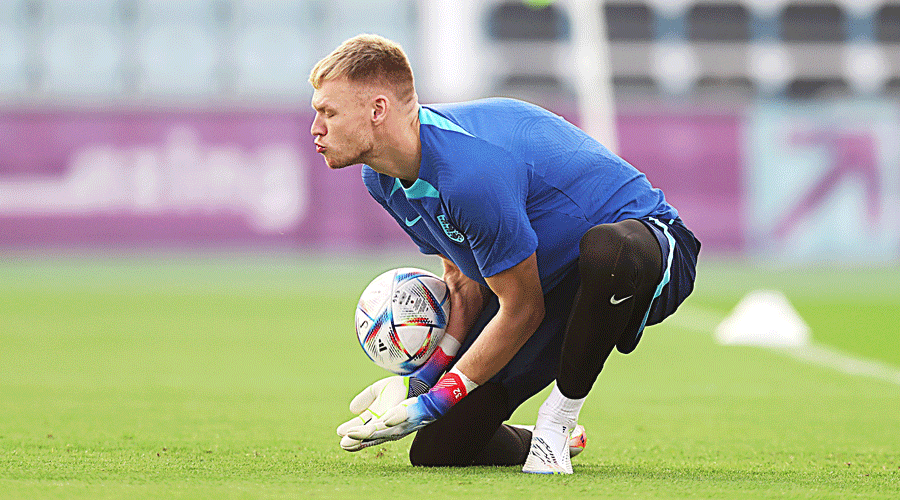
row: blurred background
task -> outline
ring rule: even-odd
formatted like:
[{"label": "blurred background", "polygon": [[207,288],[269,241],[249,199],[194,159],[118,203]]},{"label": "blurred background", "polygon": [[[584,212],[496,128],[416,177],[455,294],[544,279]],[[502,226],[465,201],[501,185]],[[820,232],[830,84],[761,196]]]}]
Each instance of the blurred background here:
[{"label": "blurred background", "polygon": [[[900,451],[900,25],[900,0],[716,0],[0,0],[0,498],[377,498],[402,495],[442,499],[438,482],[455,498],[559,497],[558,491],[491,470],[456,476],[404,470],[410,440],[350,457],[338,448],[334,428],[351,417],[346,405],[364,386],[386,375],[358,347],[352,312],[366,283],[387,269],[410,265],[440,272],[436,258],[420,256],[406,234],[366,192],[357,166],[331,172],[312,146],[309,69],[345,39],[368,31],[400,42],[410,55],[422,104],[509,95],[540,104],[575,122],[648,175],[703,243],[695,291],[676,315],[647,331],[636,354],[609,363],[580,417],[599,444],[579,458],[577,482],[566,481],[566,497],[803,498],[897,498]],[[521,406],[512,422],[532,423],[543,395]],[[776,351],[717,344],[778,346]]]},{"label": "blurred background", "polygon": [[379,33],[402,44],[411,58],[423,104],[501,95],[518,97],[544,106],[581,125],[649,176],[703,241],[706,254],[793,263],[894,263],[900,250],[900,1],[807,1],[573,0],[563,1],[341,0],[3,0],[0,4],[0,250],[255,249],[297,252],[412,250],[404,232],[367,196],[356,167],[330,173],[311,145],[308,70],[344,39],[362,32]]}]

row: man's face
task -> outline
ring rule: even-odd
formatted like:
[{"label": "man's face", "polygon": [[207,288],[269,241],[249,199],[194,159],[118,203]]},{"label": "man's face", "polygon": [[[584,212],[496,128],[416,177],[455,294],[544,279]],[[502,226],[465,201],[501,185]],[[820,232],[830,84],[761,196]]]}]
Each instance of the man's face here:
[{"label": "man's face", "polygon": [[330,168],[337,169],[364,162],[366,157],[373,149],[373,133],[369,110],[366,98],[366,87],[350,82],[345,78],[326,81],[314,92],[311,103],[316,113],[310,132],[314,136],[317,152],[322,154]]}]

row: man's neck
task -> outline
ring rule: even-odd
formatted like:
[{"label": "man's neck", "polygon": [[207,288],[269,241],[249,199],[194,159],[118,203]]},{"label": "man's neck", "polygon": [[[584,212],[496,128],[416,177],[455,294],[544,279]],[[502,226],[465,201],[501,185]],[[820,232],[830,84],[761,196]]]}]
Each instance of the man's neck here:
[{"label": "man's neck", "polygon": [[411,185],[418,178],[421,159],[421,143],[419,129],[418,104],[413,110],[396,128],[385,130],[384,145],[379,156],[366,163],[377,172],[397,178],[407,185]]}]

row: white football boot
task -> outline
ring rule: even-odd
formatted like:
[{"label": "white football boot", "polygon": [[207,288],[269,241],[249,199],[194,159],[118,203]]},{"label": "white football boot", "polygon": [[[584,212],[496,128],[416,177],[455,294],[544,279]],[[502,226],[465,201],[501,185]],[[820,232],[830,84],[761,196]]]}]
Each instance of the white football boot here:
[{"label": "white football boot", "polygon": [[[522,471],[526,473],[547,474],[572,474],[571,456],[569,443],[571,435],[576,427],[575,422],[567,423],[556,423],[539,414],[538,421],[533,432],[530,450]],[[585,436],[582,430],[581,437]]]},{"label": "white football boot", "polygon": [[[578,423],[571,432],[568,442],[569,446],[570,458],[574,458],[584,450],[586,446],[586,432],[584,426]],[[512,427],[520,428],[528,430],[533,433],[535,426],[533,425],[528,425],[508,424]]]}]

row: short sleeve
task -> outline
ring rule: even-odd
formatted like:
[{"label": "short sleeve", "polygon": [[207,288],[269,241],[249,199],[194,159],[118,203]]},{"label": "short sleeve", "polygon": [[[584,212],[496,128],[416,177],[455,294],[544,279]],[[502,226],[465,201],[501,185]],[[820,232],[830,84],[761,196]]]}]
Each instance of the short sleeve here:
[{"label": "short sleeve", "polygon": [[536,251],[538,244],[537,236],[530,222],[527,212],[528,171],[506,155],[493,155],[495,161],[488,163],[474,175],[456,182],[447,200],[451,220],[467,239],[483,277],[489,277],[515,266]]}]

